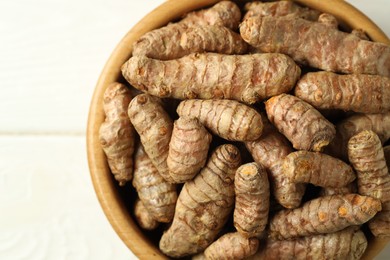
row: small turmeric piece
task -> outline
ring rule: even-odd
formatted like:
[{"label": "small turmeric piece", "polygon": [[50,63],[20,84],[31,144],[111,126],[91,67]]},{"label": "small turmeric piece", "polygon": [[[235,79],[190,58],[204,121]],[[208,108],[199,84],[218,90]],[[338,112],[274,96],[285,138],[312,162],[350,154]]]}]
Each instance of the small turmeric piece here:
[{"label": "small turmeric piece", "polygon": [[273,195],[279,204],[286,208],[295,208],[299,206],[305,191],[305,184],[301,183],[294,183],[289,180],[282,170],[282,160],[290,153],[294,151],[291,145],[285,137],[277,131],[273,125],[269,122],[266,116],[262,114],[263,126],[263,132],[260,138],[254,141],[245,142],[246,147],[251,154],[255,162],[264,166],[268,171]]},{"label": "small turmeric piece", "polygon": [[108,86],[104,93],[103,100],[103,107],[106,117],[99,130],[99,140],[106,156],[109,167],[114,177],[119,183],[120,186],[124,186],[126,182],[131,181],[133,174],[133,167],[134,139],[134,129],[127,115],[127,108],[132,98],[130,91],[125,85],[115,82]]},{"label": "small turmeric piece", "polygon": [[206,163],[209,147],[212,137],[200,122],[195,118],[180,117],[179,119],[174,122],[171,140],[169,144],[169,151],[167,160],[167,164],[169,169],[171,178],[177,183],[181,183],[192,179]]},{"label": "small turmeric piece", "polygon": [[336,135],[333,141],[329,145],[326,149],[325,152],[335,157],[340,158],[344,160],[348,160],[348,155],[347,148],[349,139],[354,135],[364,130],[371,130],[375,132],[379,137],[382,143],[390,138],[390,111],[382,114],[359,114],[353,115],[345,119],[336,125]]},{"label": "small turmeric piece", "polygon": [[171,183],[173,181],[169,174],[169,170],[167,164],[167,160],[169,148],[169,144],[172,132],[173,122],[162,106],[161,99],[145,94],[139,94],[130,103],[128,109],[128,115],[135,129],[138,133],[142,144],[146,153],[163,178]]},{"label": "small turmeric piece", "polygon": [[322,187],[339,188],[343,187],[355,180],[356,176],[351,166],[340,160],[325,154],[306,151],[298,151],[288,154],[283,161],[283,171],[293,183],[310,183],[314,185]]},{"label": "small turmeric piece", "polygon": [[335,16],[332,15],[327,13],[322,13],[318,18],[318,22],[323,24],[331,28],[336,29],[338,28],[338,22]]},{"label": "small turmeric piece", "polygon": [[265,102],[266,113],[270,121],[275,125],[277,129],[289,139],[295,149],[300,150],[308,150],[318,152],[322,150],[325,146],[329,144],[336,134],[335,127],[314,108],[309,104],[294,96],[286,94],[282,94],[271,98]]},{"label": "small turmeric piece", "polygon": [[353,34],[342,32],[337,29],[322,23],[310,21],[290,16],[274,17],[269,16],[265,17],[256,16],[244,20],[240,27],[240,31],[242,38],[250,44],[264,52],[279,53],[283,53],[289,56],[299,63],[323,70],[351,74],[370,74],[390,77],[390,46],[381,43],[363,40]]},{"label": "small turmeric piece", "polygon": [[208,247],[206,249],[204,253],[205,259],[210,260],[214,260],[233,259],[238,260],[245,259],[255,254],[258,249],[259,245],[259,240],[256,238],[247,238],[243,236],[238,232],[234,232],[232,233],[228,233],[222,236],[214,242]]},{"label": "small turmeric piece", "polygon": [[349,226],[362,224],[374,217],[376,213],[382,209],[380,200],[367,196],[363,196],[356,194],[347,194],[345,195],[334,195],[316,198],[305,203],[302,207],[290,210],[283,210],[277,213],[271,218],[269,235],[271,239],[277,239],[279,240],[295,238],[302,236],[316,235],[335,232],[343,229]]},{"label": "small turmeric piece", "polygon": [[260,137],[263,127],[261,115],[254,109],[238,102],[233,100],[201,100],[193,99],[191,100],[186,100],[181,102],[177,108],[177,112],[180,117],[187,116],[196,118],[206,127],[212,132],[227,140],[238,141],[246,141],[255,140]]},{"label": "small turmeric piece", "polygon": [[363,232],[356,227],[349,227],[337,232],[298,238],[293,240],[267,240],[265,248],[259,251],[252,259],[262,260],[297,259],[311,259],[354,260],[360,260],[368,245],[367,240]]},{"label": "small turmeric piece", "polygon": [[382,211],[377,214],[368,224],[371,231],[377,237],[390,236],[390,177],[383,150],[381,142],[378,136],[372,131],[363,131],[351,137],[348,143],[348,150],[349,160],[355,169],[357,174],[357,182],[358,192],[363,195],[370,196],[379,199],[382,203]]},{"label": "small turmeric piece", "polygon": [[234,203],[234,175],[241,162],[239,150],[234,146],[229,144],[225,144],[218,147],[212,154],[206,165],[194,179],[185,183],[179,195],[176,207],[175,214],[172,224],[162,236],[159,245],[162,252],[171,257],[182,257],[188,255],[195,254],[205,249],[212,243],[227,221],[233,209]]},{"label": "small turmeric piece", "polygon": [[270,204],[270,193],[268,177],[266,170],[262,165],[255,163],[248,163],[239,167],[235,175],[235,180],[234,182],[236,199],[234,213],[234,225],[238,232],[245,237],[259,237],[264,230],[268,221],[269,208]]},{"label": "small turmeric piece", "polygon": [[152,216],[148,211],[144,205],[141,200],[137,199],[135,202],[134,209],[134,215],[137,222],[140,226],[142,229],[149,230],[153,230],[157,228],[159,224]]},{"label": "small turmeric piece", "polygon": [[167,182],[160,174],[144,150],[141,144],[140,144],[136,152],[135,156],[134,175],[132,184],[138,193],[140,199],[152,218],[159,222],[167,223],[172,221],[174,214],[177,197],[176,185]]},{"label": "small turmeric piece", "polygon": [[299,80],[295,89],[295,95],[318,109],[338,109],[369,114],[382,113],[390,110],[390,78],[376,75],[356,74],[344,75],[340,75],[330,72],[316,72],[312,73],[308,73]]},{"label": "small turmeric piece", "polygon": [[[212,7],[207,9],[188,13],[183,19],[176,23],[171,23],[164,27],[150,31],[143,36],[133,44],[133,56],[145,56],[156,59],[164,60],[175,59],[196,51],[192,51],[191,49],[183,49],[180,44],[183,33],[191,27],[195,26],[200,27],[213,25],[222,27],[226,27],[234,31],[238,28],[238,24],[240,23],[241,13],[237,5],[230,1],[221,1]],[[223,36],[219,38],[225,38]],[[212,51],[210,48],[208,51]]]},{"label": "small turmeric piece", "polygon": [[300,75],[301,71],[292,59],[285,55],[276,53],[270,54],[232,55],[228,55],[213,53],[207,53],[199,54],[195,53],[175,60],[164,61],[148,58],[144,56],[130,58],[122,67],[122,74],[131,85],[140,90],[159,97],[170,97],[178,99],[192,99],[196,98],[205,99],[234,99],[245,103],[252,104],[278,94],[288,92],[293,88]]},{"label": "small turmeric piece", "polygon": [[254,1],[245,4],[245,11],[247,11],[244,16],[243,20],[255,16],[284,16],[291,15],[295,17],[299,17],[313,21],[317,21],[321,13],[316,10],[300,6],[296,4],[292,1],[284,1],[268,2]]}]

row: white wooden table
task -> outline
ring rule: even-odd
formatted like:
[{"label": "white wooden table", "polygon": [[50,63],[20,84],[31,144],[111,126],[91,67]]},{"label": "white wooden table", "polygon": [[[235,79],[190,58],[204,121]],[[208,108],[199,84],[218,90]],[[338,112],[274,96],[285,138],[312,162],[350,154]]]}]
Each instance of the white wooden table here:
[{"label": "white wooden table", "polygon": [[[93,190],[88,169],[86,156],[85,133],[89,103],[98,77],[111,52],[122,37],[138,20],[164,0],[135,1],[125,0],[34,0],[1,0],[0,5],[0,180],[0,259],[12,260],[27,259],[33,260],[38,259],[137,259],[117,236],[104,216]],[[386,0],[349,0],[369,16],[390,36],[390,2]],[[389,247],[376,259],[390,259]]]}]

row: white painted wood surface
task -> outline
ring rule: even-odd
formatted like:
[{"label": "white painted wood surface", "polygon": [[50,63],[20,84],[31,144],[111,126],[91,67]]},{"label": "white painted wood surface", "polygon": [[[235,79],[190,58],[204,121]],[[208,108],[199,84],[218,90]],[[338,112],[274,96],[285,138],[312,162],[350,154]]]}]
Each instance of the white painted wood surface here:
[{"label": "white painted wood surface", "polygon": [[[115,233],[104,216],[93,190],[86,161],[85,131],[89,104],[95,84],[102,69],[112,50],[128,30],[144,15],[164,0],[133,1],[127,0],[66,0],[14,0],[1,0],[0,5],[0,207],[0,259],[12,260],[27,259],[136,259],[134,255],[127,249]],[[350,0],[350,2],[362,10],[390,36],[389,16],[390,12],[390,2],[386,0]],[[388,248],[376,259],[390,259],[390,248]]]}]

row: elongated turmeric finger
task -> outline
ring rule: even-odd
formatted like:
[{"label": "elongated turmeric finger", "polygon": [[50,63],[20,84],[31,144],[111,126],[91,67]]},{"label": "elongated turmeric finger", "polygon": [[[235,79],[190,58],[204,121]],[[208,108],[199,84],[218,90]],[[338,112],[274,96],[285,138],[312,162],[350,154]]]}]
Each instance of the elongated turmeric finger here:
[{"label": "elongated turmeric finger", "polygon": [[337,109],[365,113],[382,113],[390,110],[390,78],[376,75],[355,74],[347,75],[340,75],[330,72],[316,72],[312,73],[308,73],[299,80],[295,89],[295,95],[318,109]]},{"label": "elongated turmeric finger", "polygon": [[291,145],[285,137],[277,131],[263,114],[262,117],[264,128],[261,137],[255,141],[245,142],[247,148],[251,154],[255,162],[265,166],[269,174],[270,182],[272,189],[272,193],[278,203],[286,208],[295,208],[299,206],[305,191],[305,184],[301,183],[292,183],[282,170],[282,160],[290,153],[294,151]]},{"label": "elongated turmeric finger", "polygon": [[363,40],[353,34],[342,32],[325,24],[287,16],[281,17],[258,17],[247,18],[240,26],[241,35],[245,41],[264,52],[279,52],[288,55],[298,62],[302,64],[328,71],[358,74],[370,74],[390,77],[390,46],[381,43]]},{"label": "elongated turmeric finger", "polygon": [[343,260],[347,259],[354,260],[362,259],[361,258],[367,247],[367,240],[363,232],[356,227],[350,227],[340,231],[322,235],[316,235],[298,238],[293,240],[267,240],[265,248],[260,251],[250,259],[264,260],[297,259],[324,259]]},{"label": "elongated turmeric finger", "polygon": [[133,167],[134,139],[134,129],[127,115],[127,108],[132,98],[130,91],[125,85],[115,82],[108,86],[104,93],[103,102],[103,106],[106,117],[99,130],[99,139],[106,156],[109,167],[116,180],[118,181],[120,186],[122,186],[132,179],[133,173]]},{"label": "elongated turmeric finger", "polygon": [[262,119],[259,113],[254,109],[238,102],[233,100],[197,100],[186,100],[181,102],[177,108],[177,113],[181,116],[195,117],[212,132],[228,140],[241,141],[246,141],[255,140],[260,137],[263,128]]},{"label": "elongated turmeric finger", "polygon": [[181,117],[175,121],[172,133],[172,137],[169,144],[169,151],[167,160],[167,164],[169,169],[171,178],[178,183],[184,182],[192,179],[206,163],[209,147],[212,137],[200,122],[195,118]]},{"label": "elongated turmeric finger", "polygon": [[349,139],[354,135],[364,130],[371,130],[375,132],[383,143],[390,138],[390,112],[380,114],[357,114],[349,117],[345,119],[336,125],[336,135],[334,139],[325,150],[325,152],[335,157],[340,158],[344,160],[348,160],[348,155],[347,148]]},{"label": "elongated turmeric finger", "polygon": [[356,176],[351,166],[340,160],[325,154],[305,151],[298,151],[288,154],[283,161],[283,171],[293,183],[309,183],[323,187],[340,188],[345,186],[355,180]]},{"label": "elongated turmeric finger", "polygon": [[122,71],[123,75],[130,84],[138,89],[159,97],[170,97],[180,99],[191,99],[195,98],[206,99],[234,99],[246,103],[251,104],[269,97],[290,91],[299,77],[301,72],[300,68],[296,65],[292,59],[282,54],[227,55],[214,53],[205,53],[203,54],[192,54],[179,59],[166,61],[151,59],[144,56],[130,58],[122,67]]},{"label": "elongated turmeric finger", "polygon": [[356,171],[357,175],[357,182],[358,192],[363,195],[370,196],[379,199],[382,203],[382,211],[377,214],[369,223],[369,227],[372,233],[376,236],[390,236],[390,177],[383,150],[381,142],[378,136],[372,131],[363,131],[351,137],[348,143],[348,151],[349,159]]},{"label": "elongated turmeric finger", "polygon": [[276,239],[280,240],[312,235],[322,234],[335,232],[343,229],[349,226],[362,224],[374,217],[376,213],[382,209],[380,200],[367,196],[363,196],[356,194],[347,194],[345,195],[336,195],[321,197],[307,202],[300,208],[289,210],[283,210],[275,214],[270,221],[270,231],[269,235],[272,239]]},{"label": "elongated turmeric finger", "polygon": [[210,260],[235,259],[239,260],[241,259],[245,259],[250,256],[255,254],[258,249],[259,244],[259,240],[256,238],[247,238],[243,236],[237,232],[232,233],[228,233],[224,235],[214,242],[204,251],[205,259]]},{"label": "elongated turmeric finger", "polygon": [[245,11],[247,11],[244,16],[243,20],[244,20],[250,17],[257,16],[284,16],[291,15],[295,17],[299,17],[313,21],[317,21],[321,13],[319,11],[304,7],[299,6],[291,1],[262,2],[258,1],[254,1],[245,4]]},{"label": "elongated turmeric finger", "polygon": [[169,183],[161,176],[141,145],[140,144],[135,154],[134,177],[132,183],[138,193],[140,199],[152,218],[159,222],[169,223],[173,219],[177,198],[176,185]]},{"label": "elongated turmeric finger", "polygon": [[268,119],[276,126],[276,128],[290,140],[294,148],[300,150],[320,151],[335,137],[335,127],[327,120],[314,108],[309,104],[294,96],[286,94],[283,94],[270,98],[265,104]]},{"label": "elongated turmeric finger", "polygon": [[269,182],[266,170],[263,166],[256,163],[248,163],[239,167],[235,175],[235,183],[234,181],[236,199],[234,213],[234,225],[239,233],[240,233],[245,237],[257,237],[261,235],[266,226],[268,219],[270,196]]},{"label": "elongated turmeric finger", "polygon": [[[241,13],[237,5],[230,1],[222,1],[211,7],[211,8],[188,13],[184,18],[177,23],[173,23],[161,28],[153,30],[147,33],[134,43],[133,48],[133,56],[145,56],[152,58],[164,60],[175,59],[196,51],[187,48],[183,48],[180,44],[182,35],[191,27],[195,26],[200,27],[213,25],[222,27],[226,27],[232,30],[236,30],[240,21]],[[213,51],[210,47],[203,49],[203,51]],[[221,40],[225,44],[227,43],[223,40]],[[223,34],[220,38],[224,38]]]},{"label": "elongated turmeric finger", "polygon": [[169,170],[167,164],[167,160],[169,148],[169,144],[172,132],[173,124],[172,120],[162,106],[160,99],[146,94],[140,94],[131,101],[128,108],[128,115],[135,129],[139,134],[141,142],[144,147],[146,153],[163,178],[171,183],[173,181],[169,174]]},{"label": "elongated turmeric finger", "polygon": [[241,162],[239,150],[234,145],[226,144],[218,147],[212,154],[207,164],[194,179],[185,183],[179,196],[176,207],[175,215],[172,224],[162,236],[159,245],[162,252],[171,257],[180,257],[197,253],[203,250],[212,243],[227,221],[233,209],[234,203],[234,175]]}]

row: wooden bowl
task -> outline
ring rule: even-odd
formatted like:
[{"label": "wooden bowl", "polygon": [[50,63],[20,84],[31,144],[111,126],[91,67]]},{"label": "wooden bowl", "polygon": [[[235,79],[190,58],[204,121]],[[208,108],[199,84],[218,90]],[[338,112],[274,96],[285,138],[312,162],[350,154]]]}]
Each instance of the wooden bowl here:
[{"label": "wooden bowl", "polygon": [[[148,14],[132,28],[120,42],[110,57],[101,74],[94,92],[90,107],[87,130],[87,150],[89,167],[93,183],[97,196],[106,216],[114,229],[126,245],[141,259],[168,259],[159,250],[156,242],[158,238],[141,230],[134,221],[130,212],[131,206],[131,199],[135,194],[131,192],[128,186],[119,188],[108,167],[105,156],[99,142],[98,134],[99,128],[104,119],[104,113],[102,105],[103,94],[106,87],[114,81],[124,82],[120,69],[122,64],[129,59],[132,51],[132,44],[143,34],[153,29],[160,27],[190,11],[215,4],[219,0],[171,0],[164,3]],[[300,4],[320,10],[335,15],[340,23],[351,28],[362,28],[372,40],[390,44],[389,38],[384,34],[380,28],[361,12],[346,2],[339,0],[329,0],[325,1],[313,0],[295,0]],[[369,237],[369,245],[364,256],[365,259],[371,259],[383,249],[389,240]]]}]

